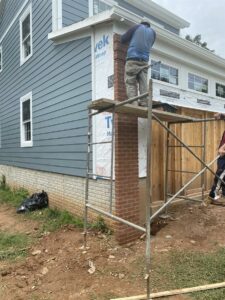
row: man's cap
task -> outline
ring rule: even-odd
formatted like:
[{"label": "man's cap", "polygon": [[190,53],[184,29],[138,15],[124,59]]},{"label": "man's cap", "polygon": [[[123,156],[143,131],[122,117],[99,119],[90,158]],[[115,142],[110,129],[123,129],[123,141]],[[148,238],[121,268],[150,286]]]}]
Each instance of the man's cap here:
[{"label": "man's cap", "polygon": [[145,17],[142,18],[140,23],[144,25],[151,26],[150,21]]}]

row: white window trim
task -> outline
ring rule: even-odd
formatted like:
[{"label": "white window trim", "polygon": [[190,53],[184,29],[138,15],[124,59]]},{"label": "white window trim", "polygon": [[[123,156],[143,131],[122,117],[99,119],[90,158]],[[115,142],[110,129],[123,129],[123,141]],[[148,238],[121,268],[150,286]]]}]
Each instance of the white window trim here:
[{"label": "white window trim", "polygon": [[[201,74],[190,71],[188,71],[187,76],[187,90],[191,92],[197,93],[201,95],[205,95],[210,96],[211,94],[210,86],[210,82],[209,78],[203,77],[206,75],[201,75]],[[189,74],[190,74],[203,78],[201,79],[206,79],[208,82],[208,89],[207,93],[198,91],[194,89],[190,89],[189,86]]]},{"label": "white window trim", "polygon": [[[89,0],[89,17],[92,17],[94,15],[93,0]],[[113,0],[99,0],[105,3],[106,4],[113,6],[118,5],[118,2],[117,2]]]},{"label": "white window trim", "polygon": [[[20,146],[23,147],[32,147],[33,145],[33,124],[32,107],[32,92],[29,93],[20,98]],[[23,117],[22,110],[22,105],[26,100],[30,100],[30,110],[31,134],[31,140],[29,141],[25,141],[24,138],[24,131],[23,122],[22,115]]]},{"label": "white window trim", "polygon": [[[23,14],[20,18],[20,65],[23,65],[33,54],[32,36],[32,5],[30,4],[24,12]],[[23,57],[23,53],[22,36],[22,23],[29,14],[30,14],[30,41],[31,53],[25,58]]]},{"label": "white window trim", "polygon": [[161,64],[159,65],[163,64],[167,66],[178,70],[178,84],[174,84],[169,82],[162,81],[157,79],[152,78],[151,76],[152,68],[149,68],[149,78],[150,78],[154,81],[159,83],[163,85],[170,86],[168,87],[180,88],[181,77],[180,73],[181,75],[181,68],[176,65],[172,65],[172,63],[168,62],[163,62],[163,61],[159,59],[151,58],[151,64],[153,60],[154,61],[161,61]]},{"label": "white window trim", "polygon": [[63,28],[62,21],[62,0],[52,0],[52,32],[59,30]]},{"label": "white window trim", "polygon": [[3,69],[3,55],[2,46],[0,46],[0,50],[1,56],[0,63],[1,67],[0,72],[1,73]]},{"label": "white window trim", "polygon": [[224,86],[225,86],[225,83],[221,83],[221,82],[216,81],[214,82],[215,86],[214,85],[215,89],[215,97],[220,100],[225,100],[225,98],[223,97],[217,96],[216,93],[216,84],[218,84]]}]

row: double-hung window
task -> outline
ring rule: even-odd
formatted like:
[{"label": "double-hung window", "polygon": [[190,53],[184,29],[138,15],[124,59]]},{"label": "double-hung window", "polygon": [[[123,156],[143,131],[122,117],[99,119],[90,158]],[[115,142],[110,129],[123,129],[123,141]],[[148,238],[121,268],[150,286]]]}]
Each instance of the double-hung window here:
[{"label": "double-hung window", "polygon": [[20,59],[21,65],[27,61],[32,55],[32,13],[31,4],[20,18]]},{"label": "double-hung window", "polygon": [[20,129],[21,143],[21,147],[31,147],[33,146],[32,129],[32,93],[30,93],[20,98]]},{"label": "double-hung window", "polygon": [[178,85],[178,69],[175,68],[165,64],[160,64],[155,62],[157,61],[152,60],[151,62],[153,65],[151,69],[151,78],[165,82],[176,85]]},{"label": "double-hung window", "polygon": [[220,84],[216,83],[216,96],[223,98],[225,98],[225,85]]},{"label": "double-hung window", "polygon": [[188,88],[199,92],[208,93],[208,79],[204,78],[194,74],[189,73],[188,76]]},{"label": "double-hung window", "polygon": [[3,68],[3,64],[2,51],[2,46],[0,46],[0,72],[1,72]]}]

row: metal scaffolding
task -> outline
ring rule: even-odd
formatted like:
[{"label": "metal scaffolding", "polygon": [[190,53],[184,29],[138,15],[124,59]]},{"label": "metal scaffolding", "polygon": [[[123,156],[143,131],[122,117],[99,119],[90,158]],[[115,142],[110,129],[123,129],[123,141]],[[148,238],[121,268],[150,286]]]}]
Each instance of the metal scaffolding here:
[{"label": "metal scaffolding", "polygon": [[[88,123],[88,140],[87,163],[86,190],[85,194],[84,233],[84,245],[87,246],[87,227],[88,211],[91,210],[114,220],[130,226],[136,229],[146,233],[146,274],[145,278],[147,283],[147,288],[146,299],[149,300],[151,288],[150,281],[151,253],[151,222],[168,208],[171,203],[177,198],[194,201],[203,201],[204,197],[204,175],[207,170],[211,172],[216,177],[225,184],[219,177],[210,167],[219,157],[208,163],[205,162],[206,153],[205,149],[206,139],[206,122],[215,121],[215,118],[199,119],[174,113],[157,110],[152,108],[153,99],[152,94],[152,80],[149,81],[149,92],[122,102],[108,99],[100,99],[95,101],[89,106]],[[146,228],[114,215],[112,207],[113,183],[114,182],[113,175],[114,148],[115,138],[115,113],[129,115],[147,119],[147,163],[146,186]],[[112,138],[110,142],[100,142],[103,143],[111,143],[111,167],[110,176],[104,176],[101,178],[110,180],[110,190],[108,211],[100,209],[89,203],[89,181],[98,175],[92,172],[91,160],[92,148],[100,143],[92,141],[92,117],[103,112],[109,112],[113,114],[112,119]],[[165,129],[167,134],[166,139],[166,155],[164,173],[164,182],[165,186],[164,193],[164,203],[155,213],[151,213],[152,195],[151,164],[152,140],[152,122],[153,120],[160,124],[161,127]],[[168,193],[168,173],[173,171],[180,172],[186,172],[181,170],[171,170],[168,166],[168,161],[169,149],[175,146],[169,145],[169,135],[179,142],[179,147],[183,147],[202,164],[202,169],[198,172],[187,172],[195,175],[186,183],[173,195]],[[203,133],[203,141],[202,145],[193,146],[185,144],[171,129],[171,124],[186,123],[196,123],[199,122],[204,122]],[[202,200],[194,199],[180,195],[190,184],[196,180],[201,175]],[[132,104],[133,102],[148,96],[148,107],[140,107]],[[191,148],[199,146],[202,150],[201,158],[196,155]]]}]

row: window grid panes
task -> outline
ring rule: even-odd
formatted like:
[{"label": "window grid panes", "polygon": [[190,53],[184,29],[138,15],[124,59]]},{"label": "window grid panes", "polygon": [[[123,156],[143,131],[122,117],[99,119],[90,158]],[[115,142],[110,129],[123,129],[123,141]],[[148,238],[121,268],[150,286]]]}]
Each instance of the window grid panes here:
[{"label": "window grid panes", "polygon": [[30,99],[26,100],[22,103],[22,116],[23,134],[23,140],[27,142],[27,141],[31,141],[31,118],[30,107],[31,103]]},{"label": "window grid panes", "polygon": [[216,83],[216,96],[223,98],[225,98],[225,85],[220,84]]},{"label": "window grid panes", "polygon": [[189,73],[188,76],[188,88],[199,92],[208,93],[208,80],[202,77]]},{"label": "window grid panes", "polygon": [[94,15],[106,10],[110,9],[111,8],[110,5],[107,4],[102,1],[98,0],[93,0],[93,11]]},{"label": "window grid panes", "polygon": [[24,58],[28,57],[31,53],[31,38],[30,21],[30,14],[28,14],[26,18],[23,20],[22,25],[22,40],[23,54],[23,58]]},{"label": "window grid panes", "polygon": [[151,78],[154,79],[169,83],[171,84],[178,85],[178,69],[175,68],[164,64],[153,64],[157,62],[153,60],[151,62],[153,65],[151,71]]},{"label": "window grid panes", "polygon": [[28,122],[24,122],[24,140],[27,141],[31,141],[31,123],[29,120]]}]

